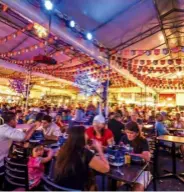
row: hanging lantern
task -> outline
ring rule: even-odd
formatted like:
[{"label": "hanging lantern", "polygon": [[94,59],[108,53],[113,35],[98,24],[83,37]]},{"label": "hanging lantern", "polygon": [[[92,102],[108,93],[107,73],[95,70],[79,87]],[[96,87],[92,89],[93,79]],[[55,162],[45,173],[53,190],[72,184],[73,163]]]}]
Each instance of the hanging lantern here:
[{"label": "hanging lantern", "polygon": [[184,52],[184,46],[181,46],[181,52]]},{"label": "hanging lantern", "polygon": [[127,64],[130,65],[128,64],[132,64],[132,60],[130,59],[131,60],[127,60]]},{"label": "hanging lantern", "polygon": [[136,55],[136,50],[131,50],[130,52],[132,56]]},{"label": "hanging lantern", "polygon": [[168,62],[169,65],[173,64],[173,60],[171,59],[169,59]]},{"label": "hanging lantern", "polygon": [[140,60],[140,64],[143,65],[145,64],[145,60]]},{"label": "hanging lantern", "polygon": [[155,49],[154,52],[155,55],[159,55],[160,53],[160,49]]},{"label": "hanging lantern", "polygon": [[163,65],[165,64],[165,60],[160,60],[160,64]]},{"label": "hanging lantern", "polygon": [[162,51],[163,54],[166,55],[169,53],[169,49],[168,48],[164,48]]},{"label": "hanging lantern", "polygon": [[144,54],[144,50],[138,50],[138,55],[143,55]]},{"label": "hanging lantern", "polygon": [[3,10],[2,8],[3,12],[6,12],[8,10],[8,6],[7,5],[3,5]]},{"label": "hanging lantern", "polygon": [[178,47],[173,47],[175,48],[171,48],[171,51],[174,53],[178,53],[180,50],[180,48]]},{"label": "hanging lantern", "polygon": [[153,64],[156,65],[158,64],[158,60],[153,60]]},{"label": "hanging lantern", "polygon": [[147,56],[150,56],[151,54],[151,50],[147,50],[146,53]]},{"label": "hanging lantern", "polygon": [[181,63],[181,59],[176,59],[175,62],[176,60],[176,64],[180,65]]},{"label": "hanging lantern", "polygon": [[151,60],[147,60],[147,65],[150,65],[151,64]]}]

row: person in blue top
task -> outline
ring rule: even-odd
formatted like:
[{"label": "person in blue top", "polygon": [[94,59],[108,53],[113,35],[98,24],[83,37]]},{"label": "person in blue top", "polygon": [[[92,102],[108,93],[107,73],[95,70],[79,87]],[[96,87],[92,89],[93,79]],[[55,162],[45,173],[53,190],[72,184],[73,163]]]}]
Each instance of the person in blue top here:
[{"label": "person in blue top", "polygon": [[[167,130],[163,122],[163,118],[164,119],[162,115],[161,114],[157,114],[156,117],[156,121],[155,128],[158,136],[165,135],[170,135],[169,131]],[[176,147],[180,149],[180,154],[181,152],[182,157],[184,157],[184,145],[176,144]],[[172,146],[172,143],[167,142],[163,142],[164,145],[170,147]]]},{"label": "person in blue top", "polygon": [[161,114],[157,114],[156,117],[156,121],[155,128],[158,136],[165,135],[169,135],[169,133],[165,126],[163,122],[163,116]]}]

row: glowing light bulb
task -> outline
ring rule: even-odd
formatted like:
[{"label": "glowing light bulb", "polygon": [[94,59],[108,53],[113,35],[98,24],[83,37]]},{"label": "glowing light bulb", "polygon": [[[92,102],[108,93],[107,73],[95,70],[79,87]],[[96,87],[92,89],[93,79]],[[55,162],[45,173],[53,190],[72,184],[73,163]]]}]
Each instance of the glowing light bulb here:
[{"label": "glowing light bulb", "polygon": [[51,10],[53,9],[53,3],[49,0],[45,0],[44,5],[46,9],[50,11]]},{"label": "glowing light bulb", "polygon": [[86,35],[86,37],[88,40],[92,40],[93,37],[91,33],[88,32]]}]

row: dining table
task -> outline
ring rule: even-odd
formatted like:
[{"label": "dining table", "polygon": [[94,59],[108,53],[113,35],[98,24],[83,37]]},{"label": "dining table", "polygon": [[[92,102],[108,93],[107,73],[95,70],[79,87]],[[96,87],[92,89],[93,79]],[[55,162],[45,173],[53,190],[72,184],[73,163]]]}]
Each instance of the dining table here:
[{"label": "dining table", "polygon": [[149,163],[138,164],[134,164],[130,163],[132,164],[124,164],[121,166],[120,167],[110,166],[110,171],[104,175],[106,176],[112,180],[112,191],[116,191],[117,189],[117,182],[119,181],[125,183],[127,187],[127,189],[131,189],[133,184],[135,184],[140,175],[148,168],[149,164]]},{"label": "dining table", "polygon": [[[105,190],[105,178],[110,178],[112,182],[112,186],[111,190],[114,191],[117,189],[117,182],[120,181],[126,184],[127,188],[127,189],[131,189],[132,186],[143,172],[144,171],[148,168],[149,168],[149,162],[144,162],[144,161],[140,163],[141,162],[132,162],[128,164],[124,164],[120,166],[116,166],[110,165],[110,171],[107,173],[103,174],[95,171],[95,174],[98,175],[102,176],[102,188],[104,192]],[[55,156],[52,161],[51,165],[49,169],[49,177],[52,178],[54,174],[53,173],[53,169],[56,158],[56,156]],[[107,154],[105,154],[105,155],[107,159]],[[48,146],[50,146],[49,144]],[[57,149],[56,150],[57,152]]]},{"label": "dining table", "polygon": [[150,129],[148,130],[153,129],[154,129],[154,125],[152,124],[144,124],[143,127],[143,129]]},{"label": "dining table", "polygon": [[184,129],[180,128],[167,128],[168,131],[172,134],[178,134],[178,133],[182,136],[183,135],[184,137]]},{"label": "dining table", "polygon": [[161,135],[163,136],[159,136],[155,139],[157,139],[156,146],[156,154],[155,152],[156,158],[156,168],[158,167],[158,156],[159,146],[159,142],[164,142],[171,143],[172,145],[171,149],[172,157],[172,172],[168,171],[167,171],[168,173],[161,176],[159,176],[158,177],[157,168],[156,171],[156,177],[161,178],[173,177],[179,180],[184,183],[183,173],[177,173],[176,168],[177,165],[176,160],[176,144],[180,144],[183,145],[184,143],[184,137],[175,136],[167,135]]},{"label": "dining table", "polygon": [[168,131],[184,131],[184,129],[180,128],[167,128]]}]

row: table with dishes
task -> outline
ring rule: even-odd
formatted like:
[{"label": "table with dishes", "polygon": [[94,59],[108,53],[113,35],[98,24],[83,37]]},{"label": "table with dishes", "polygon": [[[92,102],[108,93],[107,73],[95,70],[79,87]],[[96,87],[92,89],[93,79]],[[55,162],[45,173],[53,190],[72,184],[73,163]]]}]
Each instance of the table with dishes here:
[{"label": "table with dishes", "polygon": [[145,163],[141,164],[137,163],[138,164],[134,163],[135,164],[123,164],[123,165],[119,167],[111,166],[110,170],[106,175],[107,177],[112,179],[112,189],[110,189],[114,191],[117,190],[117,182],[119,181],[125,183],[127,187],[127,189],[130,189],[135,182],[136,184],[136,182],[139,177],[143,172],[144,171],[148,168],[149,164],[150,163]]},{"label": "table with dishes", "polygon": [[[104,181],[104,177],[106,177],[106,176],[112,180],[112,188],[114,191],[117,187],[117,181],[121,181],[128,185],[130,187],[135,183],[137,179],[141,174],[148,166],[148,163],[143,162],[142,159],[135,157],[131,156],[132,162],[130,162],[130,157],[128,153],[130,152],[131,148],[128,146],[109,146],[106,151],[105,155],[109,162],[111,167],[110,171],[104,175],[102,173],[102,181]],[[61,146],[65,143],[67,139],[67,135],[63,136],[59,138],[58,142],[50,140],[44,140],[43,136],[40,131],[37,131],[37,132],[34,136],[30,141],[23,143],[14,143],[15,149],[12,149],[14,156],[21,157],[30,155],[30,148],[32,143],[37,142],[38,142],[45,146],[45,147],[52,148],[55,154],[56,155]],[[48,175],[52,175],[52,170],[48,167],[49,171],[47,173]],[[23,152],[23,150],[25,151],[27,152]]]}]

